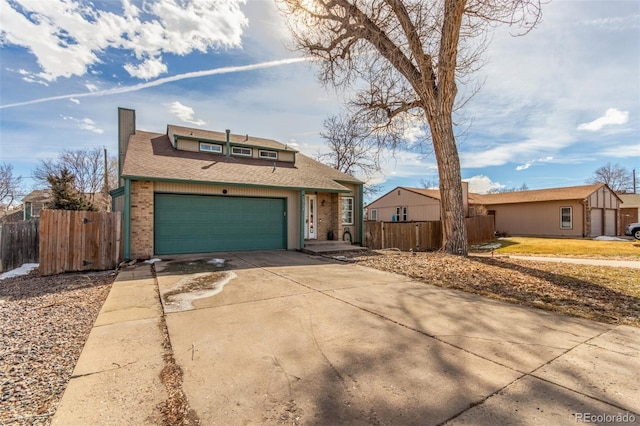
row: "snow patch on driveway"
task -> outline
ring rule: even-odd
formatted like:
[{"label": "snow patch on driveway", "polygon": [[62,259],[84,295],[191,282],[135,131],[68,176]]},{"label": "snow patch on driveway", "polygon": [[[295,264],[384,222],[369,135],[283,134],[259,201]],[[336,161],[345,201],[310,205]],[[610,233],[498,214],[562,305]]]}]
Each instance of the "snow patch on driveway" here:
[{"label": "snow patch on driveway", "polygon": [[174,287],[162,293],[162,300],[165,313],[178,312],[194,309],[193,301],[214,296],[222,292],[225,285],[238,276],[233,271],[221,271],[219,272],[209,272],[193,274],[178,281]]}]

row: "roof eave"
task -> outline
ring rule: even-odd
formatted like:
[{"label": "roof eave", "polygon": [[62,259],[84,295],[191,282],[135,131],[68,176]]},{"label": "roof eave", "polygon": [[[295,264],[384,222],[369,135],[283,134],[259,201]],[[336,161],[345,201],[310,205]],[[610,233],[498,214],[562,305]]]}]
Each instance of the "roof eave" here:
[{"label": "roof eave", "polygon": [[348,193],[352,190],[347,188],[342,189],[336,188],[325,188],[305,187],[274,185],[232,182],[195,180],[157,177],[152,177],[133,175],[124,175],[121,177],[131,180],[143,180],[157,182],[166,182],[186,184],[213,185],[222,185],[242,187],[264,188],[297,191],[314,191],[330,193]]}]

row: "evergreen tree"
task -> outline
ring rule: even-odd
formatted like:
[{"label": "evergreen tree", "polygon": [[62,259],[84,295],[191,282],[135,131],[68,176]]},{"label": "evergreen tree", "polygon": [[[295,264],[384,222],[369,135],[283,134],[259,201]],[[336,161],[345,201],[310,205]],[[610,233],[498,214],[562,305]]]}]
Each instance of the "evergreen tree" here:
[{"label": "evergreen tree", "polygon": [[47,176],[47,180],[50,185],[52,193],[52,200],[48,207],[52,209],[63,210],[71,210],[94,211],[95,209],[91,202],[85,198],[83,194],[76,190],[74,185],[75,181],[75,176],[66,168],[59,170],[59,174],[52,173]]}]

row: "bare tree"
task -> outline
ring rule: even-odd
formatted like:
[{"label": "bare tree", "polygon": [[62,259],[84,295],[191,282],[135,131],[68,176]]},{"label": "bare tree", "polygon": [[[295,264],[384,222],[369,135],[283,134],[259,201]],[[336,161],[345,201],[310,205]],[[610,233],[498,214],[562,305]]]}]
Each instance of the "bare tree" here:
[{"label": "bare tree", "polygon": [[34,179],[42,186],[49,186],[48,176],[60,176],[63,169],[65,169],[75,177],[73,184],[74,188],[79,192],[87,195],[91,201],[105,208],[98,200],[97,194],[101,192],[107,192],[117,186],[117,159],[113,157],[108,158],[107,165],[107,186],[105,189],[105,173],[104,150],[98,147],[89,149],[69,150],[65,150],[61,152],[56,160],[41,160],[40,165],[34,170]]},{"label": "bare tree", "polygon": [[597,169],[591,178],[587,180],[587,183],[597,184],[602,183],[607,184],[613,191],[618,193],[633,192],[633,178],[631,172],[619,164],[612,165],[611,163],[607,163],[607,164]]},{"label": "bare tree", "polygon": [[320,134],[327,142],[329,152],[319,156],[319,160],[344,173],[354,176],[358,174],[369,177],[380,170],[377,153],[377,142],[371,138],[371,131],[354,117],[344,114],[329,116],[323,123],[324,130]]},{"label": "bare tree", "polygon": [[4,211],[9,210],[13,205],[20,192],[22,181],[22,177],[15,177],[13,174],[13,165],[6,163],[2,163],[0,166],[0,209]]},{"label": "bare tree", "polygon": [[428,124],[438,166],[443,229],[443,247],[449,253],[466,255],[468,251],[459,158],[454,132],[452,115],[458,92],[457,83],[468,81],[468,77],[481,66],[481,54],[486,46],[488,27],[494,23],[518,25],[526,32],[540,21],[540,0],[313,0],[283,0],[284,9],[297,49],[319,60],[319,80],[326,85],[341,87],[359,80],[365,83],[357,86],[352,106],[360,110],[360,118],[365,120],[380,134],[391,135],[387,140],[393,147],[400,140],[404,130],[415,125],[416,118]]}]

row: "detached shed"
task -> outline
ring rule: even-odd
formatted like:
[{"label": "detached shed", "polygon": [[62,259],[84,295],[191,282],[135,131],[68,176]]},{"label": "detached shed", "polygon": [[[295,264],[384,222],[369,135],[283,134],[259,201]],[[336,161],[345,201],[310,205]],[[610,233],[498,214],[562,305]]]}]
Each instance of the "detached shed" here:
[{"label": "detached shed", "polygon": [[471,196],[473,204],[482,204],[490,214],[494,215],[496,232],[512,235],[533,236],[582,237],[617,236],[621,200],[618,195],[605,184],[590,185],[481,195],[475,194]]}]

